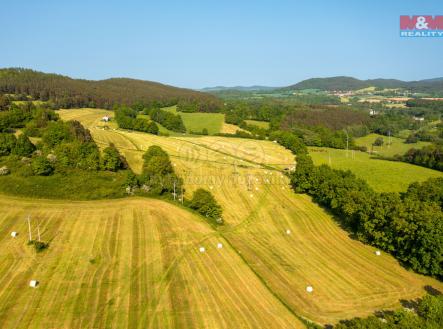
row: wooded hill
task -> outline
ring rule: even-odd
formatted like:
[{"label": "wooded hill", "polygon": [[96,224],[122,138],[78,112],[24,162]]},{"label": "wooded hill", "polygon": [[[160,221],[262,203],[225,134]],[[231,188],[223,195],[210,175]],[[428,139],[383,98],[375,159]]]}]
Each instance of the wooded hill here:
[{"label": "wooded hill", "polygon": [[125,78],[114,78],[96,81],[79,79],[73,79],[69,77],[56,74],[49,74],[21,68],[0,69],[0,94],[16,94],[29,95],[35,100],[52,101],[59,107],[65,108],[76,107],[91,107],[110,108],[116,104],[133,105],[140,102],[145,105],[162,106],[172,105],[182,101],[190,101],[204,103],[220,103],[215,97],[206,93],[175,87],[154,82]]},{"label": "wooded hill", "polygon": [[430,79],[415,81],[405,81],[393,79],[378,79],[360,80],[352,77],[340,76],[335,77],[321,78],[311,78],[285,88],[283,89],[292,90],[315,89],[330,91],[328,90],[356,90],[373,86],[379,88],[402,88],[407,89],[413,92],[438,93],[443,93],[443,78]]}]

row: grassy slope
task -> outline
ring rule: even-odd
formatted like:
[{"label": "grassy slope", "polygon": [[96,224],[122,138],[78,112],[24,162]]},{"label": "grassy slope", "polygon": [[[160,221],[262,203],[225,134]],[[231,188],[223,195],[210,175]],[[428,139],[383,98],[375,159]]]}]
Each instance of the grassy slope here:
[{"label": "grassy slope", "polygon": [[325,148],[310,147],[309,149],[315,165],[326,164],[330,164],[332,168],[345,170],[349,169],[359,177],[364,179],[376,190],[380,192],[401,191],[405,191],[410,183],[417,181],[423,181],[432,177],[442,177],[443,173],[430,169],[401,162],[397,162],[375,159],[371,159],[370,155],[366,153],[355,151],[356,152],[349,151],[347,158],[346,155],[346,150],[341,150]]},{"label": "grassy slope", "polygon": [[[226,224],[221,233],[237,251],[266,287],[292,311],[299,315],[320,323],[332,323],[340,319],[370,314],[377,309],[399,306],[399,299],[415,298],[423,294],[425,285],[430,284],[441,290],[442,284],[407,271],[388,255],[376,257],[372,248],[349,238],[323,209],[312,203],[307,196],[294,194],[289,188],[287,179],[276,171],[266,169],[254,163],[272,164],[281,168],[292,162],[292,154],[272,142],[212,137],[160,137],[141,133],[92,129],[96,141],[113,141],[126,155],[131,166],[136,170],[141,170],[141,153],[153,144],[161,145],[169,153],[178,172],[185,180],[188,197],[196,187],[204,186],[212,192],[223,207]],[[86,124],[95,125],[88,110],[68,113],[71,118],[75,116]],[[314,286],[314,294],[305,293],[305,287],[309,284]],[[292,230],[292,235],[285,235],[286,228]],[[99,110],[95,115],[100,118]],[[212,293],[210,288],[206,293]]]},{"label": "grassy slope", "polygon": [[[161,201],[140,199],[84,202],[71,202],[19,199],[0,197],[1,246],[0,263],[1,282],[0,295],[0,327],[7,328],[228,328],[249,326],[259,328],[269,328],[273,326],[284,328],[300,327],[299,321],[278,302],[224,239],[215,232],[201,219],[182,209]],[[34,221],[39,220],[43,240],[50,241],[50,249],[37,255],[27,244],[27,226],[25,218],[29,213]],[[38,279],[41,283],[36,290],[27,285],[31,279]],[[19,232],[18,238],[14,239],[9,236],[11,231]],[[219,251],[216,247],[217,242],[222,242],[225,247]],[[203,255],[197,250],[201,245],[207,249]]]},{"label": "grassy slope", "polygon": [[[388,145],[389,137],[376,134],[369,134],[369,135],[362,137],[356,139],[356,145],[362,146],[366,146],[369,152],[372,149],[378,154],[385,156],[393,156],[397,154],[403,155],[407,151],[412,148],[421,148],[430,144],[431,143],[425,142],[420,142],[412,144],[408,144],[404,143],[404,139],[393,137],[391,137],[391,143],[392,144]],[[375,141],[377,137],[383,138],[384,142],[384,146],[376,146],[372,147],[373,142]]]},{"label": "grassy slope", "polygon": [[264,121],[250,120],[245,120],[247,124],[252,125],[254,125],[264,129],[268,129],[269,127],[269,122]]},{"label": "grassy slope", "polygon": [[238,131],[244,131],[238,126],[233,124],[229,124],[225,122],[224,122],[220,131],[222,133],[234,134]]},{"label": "grassy slope", "polygon": [[[109,198],[118,198],[126,196],[125,187],[127,172],[121,171],[116,173],[110,172],[100,172],[82,171],[78,170],[66,175],[57,173],[48,177],[38,176],[33,176],[25,177],[18,175],[12,175],[0,176],[0,193],[6,193],[10,195],[25,196],[31,197],[36,196],[52,199],[64,199],[87,200]],[[15,168],[10,170],[15,171]],[[0,167],[2,163],[0,160]]]}]

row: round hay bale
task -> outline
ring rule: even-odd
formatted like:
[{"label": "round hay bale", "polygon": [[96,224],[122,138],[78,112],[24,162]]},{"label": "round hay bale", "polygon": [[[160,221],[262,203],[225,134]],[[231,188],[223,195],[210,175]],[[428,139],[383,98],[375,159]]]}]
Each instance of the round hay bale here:
[{"label": "round hay bale", "polygon": [[217,246],[218,249],[222,249],[223,248],[223,244],[222,243],[218,243]]},{"label": "round hay bale", "polygon": [[378,257],[379,256],[381,255],[381,252],[378,250],[376,250],[375,253]]},{"label": "round hay bale", "polygon": [[6,175],[10,174],[10,171],[8,167],[6,166],[2,166],[0,169],[0,176]]},{"label": "round hay bale", "polygon": [[306,291],[309,293],[312,293],[313,291],[313,287],[309,285],[309,286],[306,287]]},{"label": "round hay bale", "polygon": [[205,248],[204,247],[200,247],[199,249],[200,253],[204,253],[205,252]]},{"label": "round hay bale", "polygon": [[287,235],[290,235],[291,234],[291,230],[287,229],[286,232]]},{"label": "round hay bale", "polygon": [[18,233],[14,231],[12,232],[11,233],[11,237],[15,238],[16,236],[17,238]]},{"label": "round hay bale", "polygon": [[31,280],[29,284],[30,287],[35,288],[39,285],[39,282],[36,280]]}]

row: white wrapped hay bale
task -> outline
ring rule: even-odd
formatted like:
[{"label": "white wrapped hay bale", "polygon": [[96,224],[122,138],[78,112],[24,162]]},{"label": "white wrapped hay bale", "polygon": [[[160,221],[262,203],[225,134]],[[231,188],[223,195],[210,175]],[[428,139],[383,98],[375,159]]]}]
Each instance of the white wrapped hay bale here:
[{"label": "white wrapped hay bale", "polygon": [[36,280],[31,280],[29,284],[30,287],[35,288],[38,286],[39,282]]}]

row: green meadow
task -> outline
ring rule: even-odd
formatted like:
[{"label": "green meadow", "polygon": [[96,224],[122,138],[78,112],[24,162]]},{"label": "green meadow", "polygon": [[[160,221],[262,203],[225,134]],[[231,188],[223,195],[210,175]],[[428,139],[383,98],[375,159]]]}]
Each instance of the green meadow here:
[{"label": "green meadow", "polygon": [[268,129],[269,127],[269,122],[264,121],[252,120],[245,120],[245,122],[249,125],[253,125],[264,129]]},{"label": "green meadow", "polygon": [[350,170],[357,176],[367,181],[370,186],[379,192],[384,192],[405,191],[410,183],[417,181],[423,181],[429,178],[443,177],[443,173],[438,171],[402,162],[398,162],[376,159],[367,153],[356,151],[350,151],[329,148],[317,147],[310,147],[309,152],[313,160],[316,165],[327,164],[335,169]]},{"label": "green meadow", "polygon": [[[366,146],[368,151],[374,150],[372,151],[377,154],[390,157],[398,154],[402,155],[412,148],[421,148],[430,144],[431,143],[425,142],[419,142],[411,144],[407,144],[404,139],[394,137],[390,137],[377,134],[369,134],[369,135],[362,137],[356,139],[355,141],[358,146]],[[373,142],[379,137],[383,138],[384,142],[383,146],[372,146]]]},{"label": "green meadow", "polygon": [[184,124],[188,133],[193,132],[201,132],[205,127],[210,135],[220,133],[224,122],[224,115],[220,113],[190,113],[178,112],[176,106],[164,108],[163,109],[179,115],[182,117]]}]

